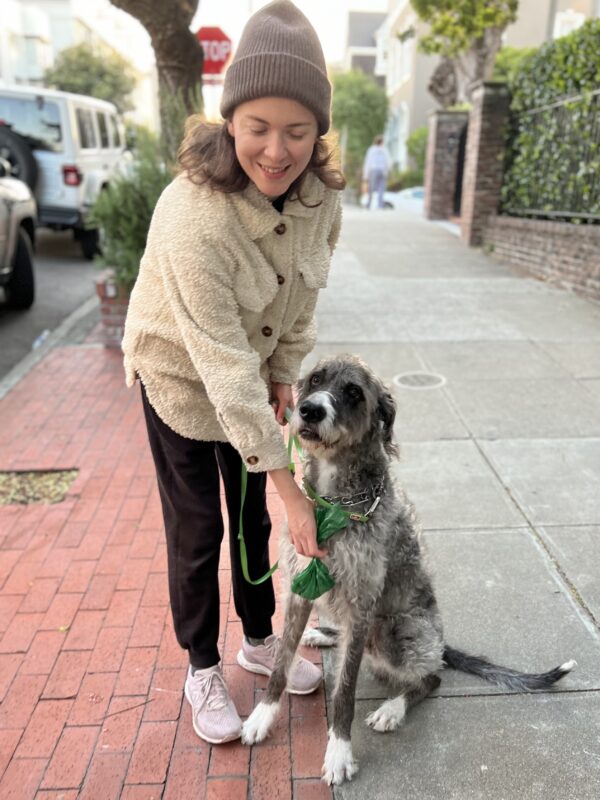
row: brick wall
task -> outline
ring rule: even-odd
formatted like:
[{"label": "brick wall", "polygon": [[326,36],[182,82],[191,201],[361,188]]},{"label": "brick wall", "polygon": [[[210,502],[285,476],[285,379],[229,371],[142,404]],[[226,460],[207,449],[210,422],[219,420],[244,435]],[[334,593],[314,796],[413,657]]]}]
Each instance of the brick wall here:
[{"label": "brick wall", "polygon": [[519,267],[533,276],[553,283],[558,286],[570,289],[590,299],[600,301],[600,226],[527,219],[507,216],[490,216],[483,231],[483,244],[492,250],[494,255]]},{"label": "brick wall", "polygon": [[435,111],[430,116],[425,172],[425,215],[427,219],[446,219],[453,215],[460,133],[468,120],[468,112]]},{"label": "brick wall", "polygon": [[506,83],[482,82],[474,89],[467,137],[466,154],[462,190],[461,221],[461,236],[468,245],[480,245],[487,218],[498,211],[502,184],[506,129],[508,120],[510,97]]}]

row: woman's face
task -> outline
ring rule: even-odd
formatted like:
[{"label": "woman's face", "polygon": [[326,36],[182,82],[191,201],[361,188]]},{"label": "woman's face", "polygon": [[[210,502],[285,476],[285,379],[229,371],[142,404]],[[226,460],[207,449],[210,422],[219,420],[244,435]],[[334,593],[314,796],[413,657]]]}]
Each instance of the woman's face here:
[{"label": "woman's face", "polygon": [[242,169],[262,193],[270,197],[283,195],[305,169],[310,161],[318,134],[318,126],[314,114],[298,102],[285,98],[265,97],[243,103],[235,108],[232,118],[228,123],[228,131],[235,141],[235,151]]}]

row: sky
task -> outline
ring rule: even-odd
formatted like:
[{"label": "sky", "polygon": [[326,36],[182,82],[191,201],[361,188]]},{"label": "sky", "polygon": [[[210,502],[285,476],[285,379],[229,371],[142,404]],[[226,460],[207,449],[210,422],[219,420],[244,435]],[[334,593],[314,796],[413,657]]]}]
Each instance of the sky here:
[{"label": "sky", "polygon": [[[349,10],[358,10],[376,12],[388,11],[388,0],[295,0],[296,5],[308,18],[315,28],[323,46],[326,60],[329,64],[341,61],[344,55],[347,23],[347,14]],[[250,15],[266,4],[270,0],[200,0],[198,12],[192,25],[194,30],[202,26],[219,26],[233,41],[235,47],[244,25]]]}]

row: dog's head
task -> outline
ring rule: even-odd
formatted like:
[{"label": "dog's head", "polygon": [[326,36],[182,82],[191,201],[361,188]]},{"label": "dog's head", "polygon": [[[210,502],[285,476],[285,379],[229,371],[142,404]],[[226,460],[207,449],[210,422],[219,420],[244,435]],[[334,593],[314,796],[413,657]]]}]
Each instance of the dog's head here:
[{"label": "dog's head", "polygon": [[355,356],[346,355],[321,360],[309,374],[298,382],[298,400],[291,422],[292,432],[297,434],[306,450],[317,457],[331,457],[335,451],[354,447],[365,440],[380,442],[389,456],[397,456],[397,449],[393,442],[393,427],[396,411],[394,399],[389,391],[362,360]]}]

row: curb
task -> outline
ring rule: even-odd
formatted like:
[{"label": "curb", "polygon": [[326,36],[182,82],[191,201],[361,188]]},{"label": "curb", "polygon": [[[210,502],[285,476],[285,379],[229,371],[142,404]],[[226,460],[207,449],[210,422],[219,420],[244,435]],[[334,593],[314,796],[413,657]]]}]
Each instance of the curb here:
[{"label": "curb", "polygon": [[58,327],[52,332],[40,347],[32,351],[13,367],[0,381],[0,400],[30,372],[38,363],[42,361],[51,350],[62,343],[80,321],[96,309],[99,305],[99,300],[97,296],[93,296],[85,302],[62,321]]}]

